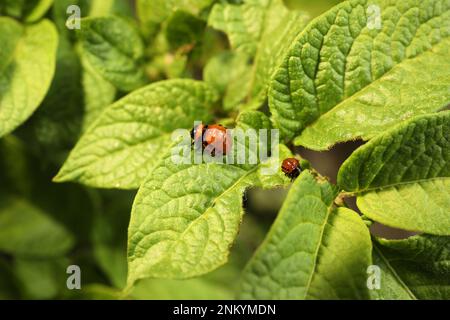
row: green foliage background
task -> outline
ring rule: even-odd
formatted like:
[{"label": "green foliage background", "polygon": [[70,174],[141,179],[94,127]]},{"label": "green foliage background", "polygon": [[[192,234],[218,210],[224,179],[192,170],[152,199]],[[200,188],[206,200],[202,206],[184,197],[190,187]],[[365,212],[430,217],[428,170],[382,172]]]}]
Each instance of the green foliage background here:
[{"label": "green foliage background", "polygon": [[[450,4],[450,0],[344,0],[135,0],[0,0],[0,257],[0,299],[450,299],[450,291]],[[171,161],[172,132],[179,128],[190,129],[197,119],[209,124],[219,122],[233,128],[280,129],[280,159],[296,155],[305,170],[293,183],[279,171],[267,177],[261,171],[278,159],[251,165],[174,165]],[[82,290],[67,290],[68,265],[81,266]],[[381,268],[382,280],[379,290],[367,289],[367,267],[374,264]],[[70,4],[81,7],[81,30],[71,30],[66,26]],[[375,30],[368,28],[368,5],[377,5],[381,11],[381,27]]]}]

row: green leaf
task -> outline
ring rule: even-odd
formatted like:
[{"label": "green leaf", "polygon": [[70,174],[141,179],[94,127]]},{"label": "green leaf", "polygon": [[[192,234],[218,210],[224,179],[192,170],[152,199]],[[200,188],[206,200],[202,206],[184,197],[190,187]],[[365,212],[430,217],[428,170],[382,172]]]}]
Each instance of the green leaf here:
[{"label": "green leaf", "polygon": [[130,287],[136,280],[149,277],[181,279],[196,276],[212,271],[226,262],[230,246],[236,237],[243,213],[242,206],[242,195],[246,188],[257,183],[255,174],[256,167],[248,170],[232,165],[209,164],[191,165],[174,165],[170,155],[155,167],[138,192],[133,209],[129,229],[128,254],[129,268],[128,283]]},{"label": "green leaf", "polygon": [[450,237],[442,237],[426,235],[414,236],[404,240],[395,240],[377,239],[380,245],[376,245],[374,249],[374,264],[378,265],[381,269],[381,285],[379,290],[371,290],[371,297],[374,299],[393,300],[428,299],[437,299],[448,300],[450,297],[450,270],[449,266],[450,254]]},{"label": "green leaf", "polygon": [[366,267],[371,264],[371,244],[369,231],[360,217],[350,209],[334,207],[333,201],[337,193],[335,188],[327,182],[317,180],[309,171],[305,171],[295,181],[280,212],[267,237],[245,269],[242,277],[240,298],[245,299],[364,299],[368,297],[366,282]]},{"label": "green leaf", "polygon": [[373,243],[373,251],[372,253],[373,265],[379,267],[381,272],[380,277],[380,288],[373,288],[370,292],[370,300],[415,300],[416,298],[405,283],[402,280],[383,255],[377,245]]},{"label": "green leaf", "polygon": [[226,51],[220,53],[209,60],[208,64],[205,66],[203,76],[204,80],[214,86],[221,94],[223,98],[223,108],[227,111],[235,109],[237,110],[241,102],[245,101],[246,98],[250,89],[252,74],[252,66],[249,62],[249,57],[245,54],[238,52],[232,52]]},{"label": "green leaf", "polygon": [[116,0],[92,0],[88,1],[89,10],[89,14],[87,14],[91,17],[97,17],[106,15],[110,14]]},{"label": "green leaf", "polygon": [[[248,217],[241,226],[239,234],[230,256],[230,262],[225,266],[203,277],[192,280],[158,280],[150,279],[139,282],[129,294],[127,298],[137,299],[232,299],[238,284],[241,270],[254,251],[254,247],[263,239],[264,235],[256,220]],[[94,246],[94,252],[97,262],[116,288],[123,288],[127,276],[126,243],[126,237],[129,218],[129,209],[132,192],[123,197],[123,191],[112,193],[104,199],[104,209],[102,214],[97,217],[93,230]]]},{"label": "green leaf", "polygon": [[[60,36],[57,52],[56,61],[56,71],[50,88],[40,107],[32,116],[28,121],[26,125],[18,130],[18,134],[25,140],[29,141],[33,148],[42,155],[42,158],[49,159],[59,165],[79,138],[84,114],[83,105],[83,94],[81,86],[81,68],[79,59],[69,40]],[[64,104],[64,108],[60,107]]]},{"label": "green leaf", "polygon": [[242,130],[255,129],[271,129],[272,126],[270,120],[264,113],[257,111],[245,111],[240,113],[236,120],[237,123],[239,123],[239,128],[244,129]]},{"label": "green leaf", "polygon": [[201,11],[213,3],[214,0],[137,0],[136,4],[138,17],[141,22],[145,34],[150,35],[154,34],[158,29],[159,25],[171,16],[171,14],[177,10],[181,10],[186,11],[194,15],[198,15]]},{"label": "green leaf", "polygon": [[307,16],[301,12],[288,10],[281,0],[268,0],[260,1],[248,0],[243,4],[239,5],[229,4],[215,4],[209,18],[209,24],[213,27],[227,33],[232,46],[237,52],[254,58],[254,63],[250,70],[239,74],[231,79],[228,97],[225,101],[225,109],[231,109],[240,103],[244,103],[245,107],[250,109],[257,108],[266,100],[269,80],[276,67],[280,64],[290,44],[298,33],[306,26]]},{"label": "green leaf", "polygon": [[[431,113],[441,109],[449,102],[450,64],[450,3],[445,0],[408,0],[399,2],[390,0],[350,0],[338,5],[315,20],[298,36],[272,79],[269,97],[269,101],[274,123],[282,132],[284,137],[289,140],[295,138],[294,143],[315,150],[325,150],[339,142],[360,138],[367,140],[404,120],[416,115]],[[380,10],[380,29],[376,25],[376,11],[373,6]]]},{"label": "green leaf", "polygon": [[448,138],[450,134],[450,111],[435,114],[416,117],[387,131],[386,133],[375,138],[355,152],[342,166],[338,175],[338,183],[344,189],[358,194],[357,204],[361,211],[368,217],[386,225],[403,229],[423,232],[440,235],[450,235],[450,142]]},{"label": "green leaf", "polygon": [[146,83],[142,62],[144,51],[144,46],[141,38],[137,30],[125,19],[114,16],[107,16],[103,17],[83,18],[81,21],[81,28],[78,33],[78,36],[83,50],[82,51],[86,58],[91,64],[102,76],[113,84],[119,89],[125,91],[130,91],[142,86]]},{"label": "green leaf", "polygon": [[[125,298],[132,300],[233,300],[233,294],[226,286],[201,278],[187,280],[149,279],[141,281],[134,287],[132,291],[127,294]],[[75,290],[68,295],[68,298],[86,300],[113,300],[124,299],[124,294],[117,289],[98,284],[90,284],[81,288],[81,290]]]},{"label": "green leaf", "polygon": [[52,18],[59,32],[61,37],[69,38],[75,42],[76,38],[76,31],[67,28],[67,23],[70,16],[67,12],[68,6],[75,5],[80,8],[81,17],[99,17],[111,15],[118,15],[122,17],[132,17],[132,11],[128,1],[118,0],[59,0],[54,2],[52,10]]},{"label": "green leaf", "polygon": [[264,235],[255,221],[248,217],[241,226],[240,231],[233,248],[230,253],[229,263],[206,275],[192,279],[182,280],[160,279],[144,279],[138,282],[130,291],[128,297],[134,299],[156,299],[181,300],[185,299],[198,300],[228,300],[235,299],[236,291],[239,284],[241,271],[244,266],[246,261],[250,258],[254,250],[255,244],[262,240]]},{"label": "green leaf", "polygon": [[176,10],[170,17],[167,22],[167,25],[165,29],[165,33],[168,43],[173,50],[177,49],[185,45],[194,45],[201,41],[204,30],[205,30],[206,24],[204,21],[189,13],[181,10]]},{"label": "green leaf", "polygon": [[70,264],[67,258],[45,259],[18,258],[14,260],[14,268],[16,277],[19,279],[21,286],[22,296],[27,299],[54,299],[62,290],[67,290],[66,283],[67,276],[66,269]]},{"label": "green leaf", "polygon": [[[134,203],[129,227],[128,252],[128,287],[132,286],[134,282],[147,277],[181,279],[197,276],[212,271],[227,262],[230,247],[235,239],[243,216],[242,197],[245,190],[252,186],[263,186],[259,179],[260,164],[241,164],[202,163],[178,164],[172,160],[172,153],[170,148],[162,159],[152,170],[139,190]],[[242,145],[240,141],[234,140],[233,146]],[[253,121],[255,126],[259,126],[260,121]],[[247,156],[252,152],[245,152]],[[278,176],[279,171],[273,174]]]},{"label": "green leaf", "polygon": [[50,257],[59,256],[70,250],[74,243],[73,237],[58,223],[54,221],[43,212],[26,201],[26,200],[14,197],[2,196],[0,203],[0,232],[0,251],[18,256],[27,257]]},{"label": "green leaf", "polygon": [[5,41],[5,51],[1,53],[1,58],[7,58],[0,63],[0,137],[12,131],[25,121],[31,115],[44,99],[54,74],[58,36],[55,28],[51,22],[46,20],[36,24],[24,27],[10,18],[0,17],[0,34],[3,41],[4,36],[11,38]]},{"label": "green leaf", "polygon": [[2,18],[0,21],[1,32],[0,35],[0,39],[3,45],[3,49],[0,52],[0,72],[5,68],[11,63],[14,58],[15,51],[18,44],[21,38],[23,30],[20,24],[8,19]]},{"label": "green leaf", "polygon": [[381,190],[377,190],[365,193],[358,197],[357,204],[360,210],[368,217],[383,224],[407,230],[425,232],[438,235],[450,235],[450,178],[442,178],[440,179],[410,183],[399,186],[394,186]]},{"label": "green leaf", "polygon": [[123,16],[127,15],[128,16],[133,16],[132,8],[128,2],[121,0],[88,0],[89,8],[88,15],[91,17],[99,17],[104,16],[110,14],[117,14]]},{"label": "green leaf", "polygon": [[360,192],[401,183],[418,181],[435,178],[450,176],[450,143],[448,139],[450,132],[450,110],[434,114],[416,117],[397,126],[377,137],[355,151],[341,167],[338,177],[338,184],[347,191]]},{"label": "green leaf", "polygon": [[131,293],[129,297],[139,300],[231,300],[234,298],[232,292],[224,286],[211,281],[207,281],[201,278],[195,278],[197,279],[181,280],[157,279],[146,279],[138,283]]},{"label": "green leaf", "polygon": [[312,15],[312,17],[315,17],[326,11],[335,5],[339,4],[343,0],[317,0],[313,1],[305,0],[284,0],[289,8],[293,8],[306,11]]},{"label": "green leaf", "polygon": [[280,0],[271,0],[264,19],[264,26],[258,46],[252,73],[252,78],[250,84],[249,100],[253,103],[261,104],[266,100],[268,88],[271,76],[275,71],[277,66],[281,63],[291,44],[295,38],[305,27],[309,19],[307,15],[302,12],[288,10]]},{"label": "green leaf", "polygon": [[[116,96],[117,91],[114,85],[101,76],[91,64],[83,53],[81,45],[71,43],[74,32],[66,28],[67,12],[66,14],[67,7],[73,4],[80,6],[82,14],[88,12],[90,16],[111,14],[118,0],[97,0],[86,3],[82,0],[59,0],[55,5],[53,9],[53,18],[56,22],[60,33],[64,39],[61,39],[60,48],[64,43],[64,50],[65,54],[61,54],[61,60],[60,65],[57,65],[57,72],[56,79],[60,73],[62,78],[68,77],[63,83],[65,87],[54,88],[59,95],[64,97],[65,101],[69,102],[69,110],[78,110],[77,114],[71,115],[65,112],[53,112],[60,115],[64,118],[57,119],[60,126],[64,127],[64,132],[54,130],[58,136],[64,136],[69,131],[70,136],[74,137],[78,140],[80,132],[84,132],[107,106],[113,102]],[[78,129],[75,133],[71,130],[66,130],[67,120],[69,120],[69,128],[74,128]],[[59,107],[62,104],[55,99]],[[71,99],[66,96],[71,94]],[[64,83],[70,83],[69,87]],[[73,147],[73,143],[71,143],[69,147]]]},{"label": "green leaf", "polygon": [[82,284],[81,290],[74,290],[70,291],[66,290],[64,298],[66,299],[81,300],[119,300],[123,298],[121,291],[115,288],[109,287],[102,284],[89,284],[84,286]]},{"label": "green leaf", "polygon": [[144,34],[149,35],[153,35],[157,30],[159,26],[164,20],[168,18],[169,14],[169,1],[165,0],[137,0],[136,3],[137,15],[141,23]]},{"label": "green leaf", "polygon": [[[52,5],[53,4],[53,0],[34,0],[34,2],[37,2],[30,12],[28,12],[25,21],[28,22],[34,22],[38,20],[43,17]],[[30,3],[30,1],[27,2]]]},{"label": "green leaf", "polygon": [[250,0],[241,5],[227,4],[215,4],[209,16],[209,25],[216,29],[221,30],[227,34],[232,48],[238,51],[244,52],[250,56],[254,56],[256,53],[257,47],[261,37],[262,31],[264,27],[264,16],[269,5],[270,1],[266,0],[258,1]]},{"label": "green leaf", "polygon": [[[224,51],[210,59],[204,69],[203,76],[204,81],[213,86],[217,91],[223,95],[228,91],[232,83],[243,77],[250,71],[250,67],[248,63],[248,59],[247,55],[228,51]],[[240,87],[244,94],[246,90],[242,90],[242,87]],[[245,98],[245,96],[240,98],[241,99]]]},{"label": "green leaf", "polygon": [[56,221],[72,234],[77,236],[77,241],[80,246],[87,245],[89,236],[95,204],[92,194],[93,190],[87,190],[82,186],[74,184],[59,185],[51,182],[55,169],[42,159],[42,155],[36,155],[31,151],[27,140],[23,141],[11,135],[0,140],[0,191],[0,195],[13,195],[23,200],[40,212],[44,212],[48,219]]},{"label": "green leaf", "polygon": [[31,191],[30,174],[30,160],[26,155],[26,147],[19,139],[12,135],[8,135],[0,140],[0,181],[2,182],[0,186],[0,194],[10,192],[28,195]]},{"label": "green leaf", "polygon": [[133,92],[108,107],[86,132],[71,153],[55,180],[59,182],[68,181],[77,181],[90,186],[105,188],[114,188],[133,189],[138,187],[160,157],[162,152],[171,144],[171,136],[173,131],[180,128],[192,128],[195,121],[200,120],[205,121],[209,120],[211,107],[216,99],[216,93],[203,82],[187,80],[168,80],[152,84]]},{"label": "green leaf", "polygon": [[101,76],[92,66],[85,55],[81,54],[81,61],[83,69],[82,76],[82,84],[84,95],[84,106],[83,131],[86,131],[91,124],[97,119],[106,107],[113,103],[116,96],[117,91],[113,84],[112,84]]},{"label": "green leaf", "polygon": [[2,0],[0,3],[0,14],[5,14],[17,18],[22,19],[26,22],[34,22],[42,18],[51,6],[53,4],[53,0]]},{"label": "green leaf", "polygon": [[234,79],[230,82],[224,97],[223,100],[223,107],[225,111],[240,110],[250,110],[259,108],[260,104],[250,104],[246,105],[246,100],[248,96],[248,91],[250,88],[252,74],[251,71],[251,66],[246,65],[245,69],[237,70],[239,72]]},{"label": "green leaf", "polygon": [[98,265],[109,279],[112,285],[117,288],[122,288],[126,285],[127,269],[127,256],[126,252],[127,232],[130,208],[135,194],[131,192],[116,191],[102,197],[102,210],[97,210],[92,229],[92,233],[93,253]]}]

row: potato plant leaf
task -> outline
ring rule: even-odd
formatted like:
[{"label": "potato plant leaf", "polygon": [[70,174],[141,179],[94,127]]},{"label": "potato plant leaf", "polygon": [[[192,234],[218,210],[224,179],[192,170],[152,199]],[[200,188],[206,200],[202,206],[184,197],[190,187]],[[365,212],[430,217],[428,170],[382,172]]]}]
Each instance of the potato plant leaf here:
[{"label": "potato plant leaf", "polygon": [[5,45],[2,49],[0,67],[0,138],[15,129],[30,117],[43,100],[50,86],[55,70],[56,53],[58,41],[58,35],[52,22],[45,20],[33,25],[23,26],[11,18],[0,17],[0,39]]},{"label": "potato plant leaf", "polygon": [[44,158],[60,164],[64,158],[76,142],[79,137],[81,127],[84,116],[83,103],[83,94],[81,84],[81,71],[79,59],[70,42],[67,38],[60,36],[58,46],[56,57],[56,70],[50,87],[44,99],[39,107],[27,122],[27,125],[20,128],[17,132],[23,139],[28,141],[39,154]]},{"label": "potato plant leaf", "polygon": [[[132,12],[130,3],[122,0],[89,0],[86,5],[89,17],[99,17],[104,16],[110,14],[117,14],[123,16],[132,16],[133,12]],[[80,1],[86,1],[82,0]]]},{"label": "potato plant leaf", "polygon": [[368,298],[366,283],[366,268],[371,262],[371,243],[368,229],[356,212],[346,208],[337,208],[332,204],[338,190],[326,181],[319,181],[308,171],[304,171],[294,183],[275,222],[265,240],[245,269],[242,277],[240,298],[245,299],[364,299]]},{"label": "potato plant leaf", "polygon": [[117,288],[122,288],[126,285],[127,271],[127,256],[126,252],[127,234],[127,230],[129,219],[129,213],[135,193],[133,192],[114,191],[109,195],[103,197],[101,204],[102,210],[97,210],[93,224],[91,235],[93,246],[93,255],[98,265],[106,276],[108,277],[112,285]]},{"label": "potato plant leaf", "polygon": [[247,96],[250,86],[251,81],[252,67],[248,62],[249,59],[247,55],[242,53],[225,51],[210,59],[203,72],[203,79],[215,88],[223,97],[223,108],[228,111],[236,108]]},{"label": "potato plant leaf", "polygon": [[240,113],[236,120],[237,123],[239,123],[239,128],[244,129],[242,130],[253,129],[258,129],[262,128],[265,129],[271,129],[272,127],[270,120],[264,113],[257,111],[245,111]]},{"label": "potato plant leaf", "polygon": [[137,5],[137,14],[143,28],[145,34],[151,35],[155,33],[163,22],[167,20],[175,11],[180,10],[186,11],[194,15],[198,15],[206,8],[214,2],[214,0],[137,0],[136,7]]},{"label": "potato plant leaf", "polygon": [[84,109],[83,126],[85,131],[100,115],[104,109],[112,103],[113,103],[116,96],[117,91],[113,84],[101,76],[91,64],[85,56],[81,52],[82,76],[82,84],[84,96],[85,110]]},{"label": "potato plant leaf", "polygon": [[48,10],[53,4],[53,0],[2,0],[0,3],[0,14],[4,15],[8,15],[15,18],[21,19],[28,23],[34,22],[42,18]]},{"label": "potato plant leaf", "polygon": [[88,284],[82,287],[82,290],[65,290],[63,298],[67,299],[80,300],[119,300],[123,299],[123,295],[120,290],[112,287],[101,284],[95,283],[97,284]]},{"label": "potato plant leaf", "polygon": [[[66,131],[67,122],[72,123],[74,118],[82,116],[81,124],[77,123],[78,129],[77,137],[80,131],[85,131],[92,122],[99,116],[103,109],[112,103],[116,96],[117,90],[115,86],[101,75],[92,65],[84,53],[80,44],[76,42],[76,38],[74,32],[66,27],[67,16],[66,9],[73,4],[80,6],[81,12],[90,16],[107,15],[112,14],[116,3],[121,0],[97,0],[87,3],[82,0],[60,0],[53,6],[53,16],[56,21],[61,40],[60,47],[62,43],[67,43],[64,47],[68,53],[61,55],[61,65],[57,67],[56,79],[59,73],[62,79],[69,83],[69,88],[62,87],[62,85],[55,86],[55,90],[64,101],[70,100],[71,104],[77,104],[78,115],[73,116],[64,112],[53,112],[65,117],[64,119],[57,119],[60,125]],[[65,133],[58,130],[55,134],[62,135]],[[61,101],[54,99],[58,106],[61,105]],[[72,96],[69,100],[68,95]],[[75,109],[72,107],[66,109]]]},{"label": "potato plant leaf", "polygon": [[[15,258],[14,261],[15,276],[19,280],[22,293],[27,299],[45,300],[58,298],[57,297],[59,293],[67,290],[66,282],[67,278],[66,267],[71,264],[68,259],[60,257],[50,259],[28,258]],[[36,274],[40,274],[37,278]]]},{"label": "potato plant leaf", "polygon": [[[230,4],[216,4],[213,8],[209,18],[209,24],[213,27],[223,31],[227,34],[233,49],[239,53],[254,58],[254,63],[246,73],[233,78],[230,84],[228,99],[236,95],[241,99],[227,104],[226,108],[235,107],[241,102],[250,109],[258,108],[266,99],[269,80],[276,67],[280,64],[290,44],[298,33],[305,27],[308,19],[307,15],[301,12],[288,10],[281,0],[267,0],[261,1],[247,0],[242,5]],[[233,87],[233,83],[240,83]]]},{"label": "potato plant leaf", "polygon": [[450,111],[446,111],[435,114],[416,117],[395,127],[383,134],[373,139],[355,152],[342,166],[338,175],[338,183],[344,190],[356,193],[358,197],[357,202],[359,208],[366,216],[381,223],[398,228],[440,235],[450,235]]},{"label": "potato plant leaf", "polygon": [[0,251],[17,256],[28,257],[53,257],[62,255],[72,248],[74,241],[73,237],[63,226],[56,222],[39,209],[24,199],[13,196],[2,195],[0,200],[0,241]]},{"label": "potato plant leaf", "polygon": [[81,18],[88,17],[101,17],[113,15],[118,15],[122,17],[130,17],[132,14],[130,5],[128,1],[118,0],[59,0],[54,2],[52,10],[52,17],[61,37],[66,37],[76,41],[76,34],[75,30],[69,29],[67,26],[68,22],[70,25],[73,21],[67,19],[74,18],[66,12],[71,5],[77,5],[80,9]]},{"label": "potato plant leaf", "polygon": [[184,46],[196,45],[198,43],[202,40],[203,32],[206,26],[206,22],[199,18],[185,11],[177,10],[170,17],[167,22],[165,30],[165,36],[167,40],[168,44],[172,50],[176,50]]},{"label": "potato plant leaf", "polygon": [[270,4],[268,11],[265,15],[265,26],[262,31],[261,38],[258,45],[252,72],[249,95],[247,103],[258,106],[262,104],[267,98],[267,92],[271,76],[284,57],[290,45],[298,34],[304,29],[307,24],[309,17],[303,12],[288,10],[280,0],[270,0]]},{"label": "potato plant leaf", "polygon": [[450,297],[450,270],[449,266],[450,254],[450,237],[444,236],[419,235],[402,240],[395,240],[377,239],[378,244],[374,245],[373,260],[374,264],[379,266],[381,270],[380,289],[370,290],[371,299],[395,300],[436,299],[448,300]]},{"label": "potato plant leaf", "polygon": [[87,185],[104,188],[136,189],[141,184],[164,150],[171,144],[171,138],[173,130],[192,128],[194,121],[201,120],[206,121],[210,119],[209,111],[216,98],[216,93],[203,82],[185,79],[178,79],[154,83],[131,93],[108,107],[86,132],[75,147],[64,165],[55,179],[59,182],[70,181],[77,181]]},{"label": "potato plant leaf", "polygon": [[44,16],[49,9],[52,5],[54,0],[35,0],[31,1],[27,1],[27,3],[36,3],[34,7],[26,13],[26,16],[25,21],[29,23],[37,21]]},{"label": "potato plant leaf", "polygon": [[384,0],[348,0],[336,6],[312,22],[299,34],[272,79],[269,96],[269,102],[275,125],[281,129],[285,138],[290,140],[295,138],[294,143],[315,150],[325,150],[339,142],[361,138],[367,140],[396,124],[413,116],[435,112],[443,108],[450,100],[449,86],[450,82],[450,3],[446,0],[408,0],[404,1]]},{"label": "potato plant leaf", "polygon": [[234,299],[233,292],[225,286],[200,278],[193,278],[195,279],[181,280],[159,279],[147,279],[138,283],[129,296],[129,298],[139,300],[204,300],[230,300]]},{"label": "potato plant leaf", "polygon": [[101,17],[83,18],[81,21],[81,28],[78,33],[79,40],[86,58],[91,64],[102,76],[113,84],[119,89],[125,91],[131,91],[140,87],[146,83],[142,62],[144,51],[144,47],[143,42],[137,30],[125,19],[114,16],[105,16]]},{"label": "potato plant leaf", "polygon": [[[243,194],[246,189],[253,186],[264,186],[259,177],[261,173],[262,164],[227,164],[215,163],[185,164],[173,163],[172,152],[169,148],[167,153],[152,170],[139,190],[134,203],[128,233],[128,287],[132,286],[135,281],[149,277],[160,278],[183,279],[201,275],[216,269],[227,261],[230,248],[236,238],[243,215],[242,200]],[[260,121],[261,112],[256,115],[247,117],[246,125],[252,124],[254,129],[264,129],[260,126],[269,121]],[[272,173],[273,179],[279,179],[280,170]],[[244,146],[239,140],[235,140],[232,146]],[[285,184],[290,180],[284,179],[281,184]],[[239,121],[236,128],[241,128]],[[247,156],[252,152],[246,152]]]},{"label": "potato plant leaf", "polygon": [[230,4],[215,4],[209,16],[209,24],[216,29],[221,30],[227,34],[232,48],[245,53],[250,56],[254,56],[256,54],[257,48],[264,26],[264,18],[267,8],[271,2],[267,0],[261,1],[246,0],[246,2],[240,5]]}]

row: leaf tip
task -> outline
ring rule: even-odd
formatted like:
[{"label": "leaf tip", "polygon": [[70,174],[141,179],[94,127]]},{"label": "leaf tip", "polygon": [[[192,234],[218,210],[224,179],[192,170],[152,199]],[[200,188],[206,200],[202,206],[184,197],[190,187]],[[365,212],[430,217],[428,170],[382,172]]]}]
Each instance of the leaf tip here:
[{"label": "leaf tip", "polygon": [[66,173],[63,166],[63,168],[52,178],[52,182],[57,183],[63,183],[69,181],[70,179]]}]

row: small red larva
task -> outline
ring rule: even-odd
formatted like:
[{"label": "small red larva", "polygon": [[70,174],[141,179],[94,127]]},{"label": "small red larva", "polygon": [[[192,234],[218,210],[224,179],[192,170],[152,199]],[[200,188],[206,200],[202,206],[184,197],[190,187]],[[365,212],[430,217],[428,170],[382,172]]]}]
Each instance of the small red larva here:
[{"label": "small red larva", "polygon": [[294,158],[288,158],[284,160],[283,160],[281,168],[284,173],[288,177],[292,180],[298,177],[301,172],[301,170],[300,165],[298,160]]}]

